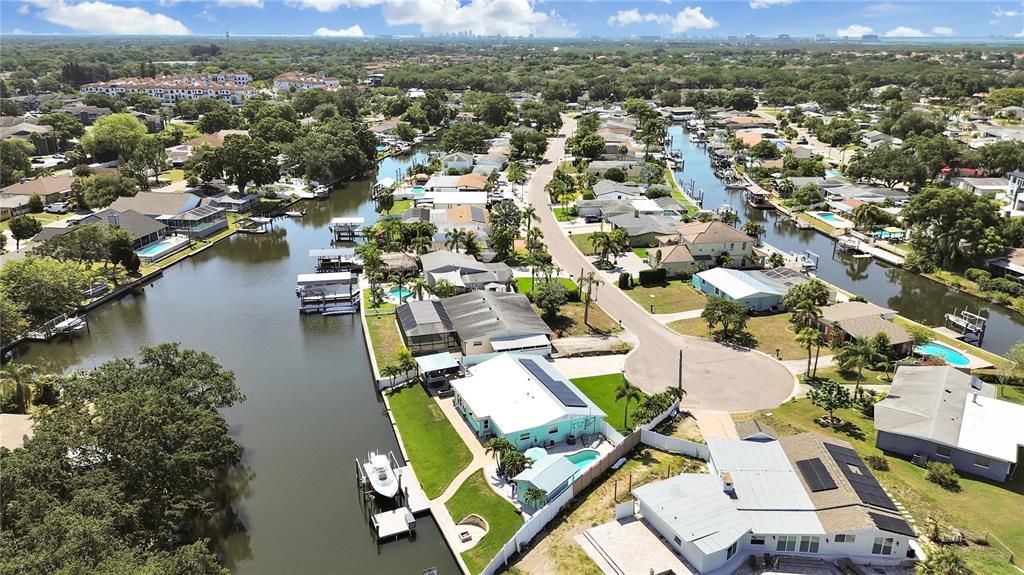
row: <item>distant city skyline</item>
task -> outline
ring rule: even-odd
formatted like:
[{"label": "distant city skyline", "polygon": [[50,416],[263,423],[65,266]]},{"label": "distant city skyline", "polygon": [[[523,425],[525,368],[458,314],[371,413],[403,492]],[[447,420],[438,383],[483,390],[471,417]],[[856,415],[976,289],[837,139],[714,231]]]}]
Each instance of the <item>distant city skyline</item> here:
[{"label": "distant city skyline", "polygon": [[707,1],[653,0],[645,2],[538,0],[53,0],[0,0],[2,34],[67,34],[216,35],[256,36],[260,35],[346,37],[439,35],[534,37],[741,37],[751,34],[768,39],[788,34],[791,38],[825,37],[932,38],[939,39],[995,36],[1024,39],[1024,2],[949,1],[945,2],[896,0],[887,2],[787,0],[723,0]]}]

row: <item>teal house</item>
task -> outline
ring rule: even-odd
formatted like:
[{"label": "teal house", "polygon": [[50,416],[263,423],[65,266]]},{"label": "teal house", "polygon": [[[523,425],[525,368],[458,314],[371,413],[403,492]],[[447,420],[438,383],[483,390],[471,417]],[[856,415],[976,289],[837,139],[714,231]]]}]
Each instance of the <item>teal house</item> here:
[{"label": "teal house", "polygon": [[571,443],[584,442],[598,434],[600,423],[606,414],[591,401],[543,357],[518,353],[503,353],[469,368],[469,375],[451,382],[456,407],[482,442],[492,437],[505,437],[521,450],[536,446],[549,447],[564,442]]},{"label": "teal house", "polygon": [[522,505],[529,505],[525,500],[525,493],[531,487],[535,487],[545,492],[548,500],[554,498],[570,485],[578,470],[577,466],[569,458],[562,455],[552,455],[548,454],[535,462],[528,468],[513,478],[516,483],[516,498]]}]

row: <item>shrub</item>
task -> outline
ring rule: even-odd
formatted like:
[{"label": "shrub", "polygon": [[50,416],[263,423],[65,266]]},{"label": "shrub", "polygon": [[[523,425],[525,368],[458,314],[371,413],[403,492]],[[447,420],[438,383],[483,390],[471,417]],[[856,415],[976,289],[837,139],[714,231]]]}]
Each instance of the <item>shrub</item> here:
[{"label": "shrub", "polygon": [[877,455],[869,455],[864,458],[870,468],[877,471],[888,471],[890,468],[887,457]]},{"label": "shrub", "polygon": [[951,464],[933,461],[928,463],[927,470],[926,479],[948,490],[955,491],[959,491],[959,485],[958,476]]},{"label": "shrub", "polygon": [[964,272],[964,276],[969,280],[977,283],[990,278],[991,274],[987,271],[982,269],[976,268],[969,268]]},{"label": "shrub", "polygon": [[984,291],[1002,292],[1011,296],[1017,296],[1024,295],[1024,287],[1007,278],[989,278],[979,281],[979,288]]},{"label": "shrub", "polygon": [[639,273],[639,282],[642,286],[647,287],[653,285],[662,285],[666,283],[667,276],[667,272],[663,267],[655,270],[651,269],[641,270]]},{"label": "shrub", "polygon": [[29,199],[27,203],[30,213],[40,213],[43,211],[44,207],[42,200],[38,194],[32,194]]},{"label": "shrub", "polygon": [[904,265],[905,269],[913,273],[930,273],[935,271],[936,267],[935,263],[929,259],[923,257],[916,253],[912,253],[905,258]]},{"label": "shrub", "polygon": [[632,279],[630,273],[624,272],[620,274],[618,280],[618,288],[625,290],[631,289],[632,285]]}]

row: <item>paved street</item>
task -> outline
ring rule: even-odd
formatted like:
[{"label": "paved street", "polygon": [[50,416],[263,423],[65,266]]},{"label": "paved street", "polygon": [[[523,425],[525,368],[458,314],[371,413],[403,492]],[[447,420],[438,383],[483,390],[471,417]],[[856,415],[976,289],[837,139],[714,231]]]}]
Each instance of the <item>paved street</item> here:
[{"label": "paved street", "polygon": [[[600,306],[638,339],[639,345],[626,359],[625,374],[630,381],[647,392],[658,392],[677,382],[679,350],[683,352],[683,387],[689,392],[684,401],[685,406],[734,412],[755,410],[775,407],[782,403],[794,390],[794,378],[784,365],[759,352],[736,349],[703,339],[679,335],[664,326],[613,285],[606,282],[596,290]],[[566,135],[575,131],[575,120],[565,117],[561,137],[551,140],[545,157],[547,162],[538,167],[529,184],[528,201],[536,207],[547,246],[553,257],[562,268],[577,274],[579,270],[596,271],[590,260],[582,255],[562,232],[548,207],[549,199],[543,188],[551,179],[558,162],[563,155]]]}]

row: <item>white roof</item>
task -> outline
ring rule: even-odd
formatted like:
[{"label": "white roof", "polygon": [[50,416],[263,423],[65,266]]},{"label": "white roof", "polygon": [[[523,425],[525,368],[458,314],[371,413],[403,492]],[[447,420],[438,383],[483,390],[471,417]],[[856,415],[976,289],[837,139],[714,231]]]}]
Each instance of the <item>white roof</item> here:
[{"label": "white roof", "polygon": [[634,209],[642,213],[660,213],[664,211],[653,199],[636,199],[631,201],[631,204]]},{"label": "white roof", "polygon": [[299,274],[297,277],[297,284],[304,285],[325,284],[346,282],[351,280],[354,275],[350,272],[334,272],[332,273],[315,273]]},{"label": "white roof", "polygon": [[491,339],[492,348],[496,351],[503,351],[546,346],[550,344],[547,334],[534,334],[523,336],[497,337]]},{"label": "white roof", "polygon": [[[451,385],[477,418],[489,418],[503,434],[510,434],[547,425],[573,417],[590,416],[602,419],[606,414],[543,358],[515,353],[504,353],[471,367],[467,377],[451,381]],[[581,407],[567,406],[561,401],[523,365],[522,361],[533,362],[553,380],[566,386],[585,405]]]},{"label": "white roof", "polygon": [[396,182],[394,178],[387,176],[379,179],[375,184],[382,187],[387,188],[393,187]]},{"label": "white roof", "polygon": [[452,270],[445,272],[428,272],[435,283],[440,280],[445,280],[457,287],[466,287],[459,270]]},{"label": "white roof", "polygon": [[978,394],[976,398],[972,396],[966,400],[958,443],[958,448],[1004,461],[1017,462],[1018,447],[1024,444],[1024,406]]},{"label": "white roof", "polygon": [[722,482],[718,476],[707,474],[685,474],[639,487],[633,490],[633,494],[662,520],[680,538],[693,544],[705,554],[728,548],[749,530],[746,520],[735,508],[734,501],[724,492]]},{"label": "white roof", "polygon": [[434,202],[434,204],[446,204],[461,205],[465,204],[472,205],[486,205],[487,201],[487,192],[425,192],[422,197],[424,201]]},{"label": "white roof", "polygon": [[[457,188],[459,184],[459,180],[462,176],[450,175],[436,175],[430,177],[424,186],[426,189],[439,188]],[[469,161],[472,161],[471,156]]]},{"label": "white roof", "polygon": [[344,225],[357,224],[362,224],[365,222],[365,218],[361,217],[336,217],[331,220],[330,224],[340,224]]},{"label": "white roof", "polygon": [[710,269],[697,274],[703,281],[717,288],[734,300],[760,295],[784,295],[786,291],[782,285],[772,285],[762,281],[743,271],[720,267]]},{"label": "white roof", "polygon": [[714,469],[718,472],[727,472],[732,475],[737,496],[736,503],[740,510],[803,510],[813,512],[814,507],[779,442],[775,441],[762,442],[723,438],[708,438],[708,444]]},{"label": "white roof", "polygon": [[516,481],[527,481],[549,494],[571,478],[577,471],[576,465],[563,455],[548,454],[512,479]]}]

